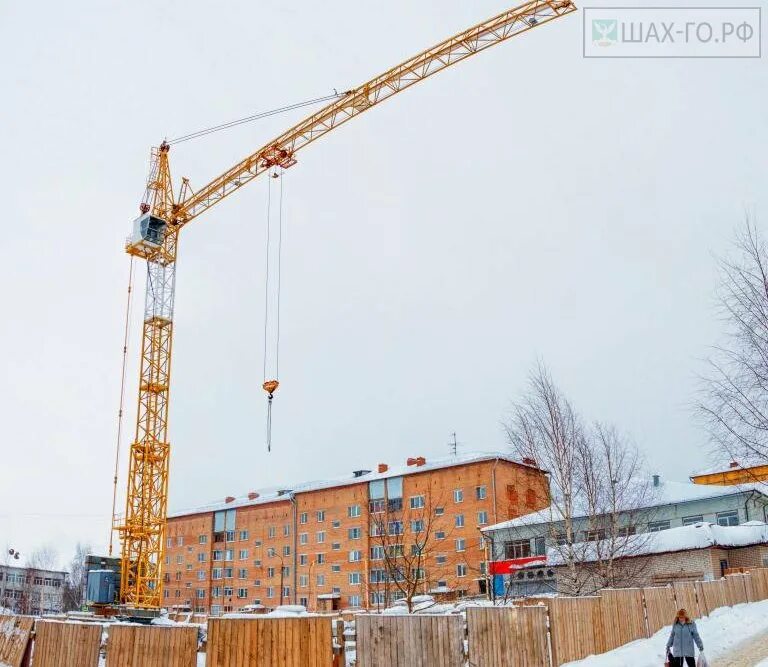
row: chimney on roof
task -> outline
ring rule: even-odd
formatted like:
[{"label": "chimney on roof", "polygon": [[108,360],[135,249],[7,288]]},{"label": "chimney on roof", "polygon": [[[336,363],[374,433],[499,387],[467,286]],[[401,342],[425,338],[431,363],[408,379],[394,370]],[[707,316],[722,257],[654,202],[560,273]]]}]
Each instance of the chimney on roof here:
[{"label": "chimney on roof", "polygon": [[361,469],[362,470],[357,470],[353,471],[353,477],[358,478],[368,474],[372,471],[369,470]]},{"label": "chimney on roof", "polygon": [[277,491],[277,495],[279,496],[283,496],[292,492],[292,490],[290,489],[281,489]]},{"label": "chimney on roof", "polygon": [[426,463],[426,459],[420,455],[419,457],[409,457],[407,460],[407,466],[421,466]]},{"label": "chimney on roof", "polygon": [[736,461],[731,461],[729,465],[729,468],[734,469],[732,468],[737,468],[739,467],[739,463]]},{"label": "chimney on roof", "polygon": [[384,473],[388,471],[389,467],[386,463],[379,463],[378,466],[377,470],[379,474]]},{"label": "chimney on roof", "polygon": [[653,481],[653,486],[655,487],[659,487],[660,485],[660,475],[656,474],[655,473],[652,477]]},{"label": "chimney on roof", "polygon": [[231,496],[227,496],[225,499],[225,503],[230,503],[234,501],[235,499],[235,497]]},{"label": "chimney on roof", "polygon": [[523,464],[536,467],[538,465],[537,464],[536,460],[530,457],[525,457],[521,460]]},{"label": "chimney on roof", "polygon": [[250,500],[254,500],[258,498],[260,494],[257,492],[252,492],[248,493],[248,499]]}]

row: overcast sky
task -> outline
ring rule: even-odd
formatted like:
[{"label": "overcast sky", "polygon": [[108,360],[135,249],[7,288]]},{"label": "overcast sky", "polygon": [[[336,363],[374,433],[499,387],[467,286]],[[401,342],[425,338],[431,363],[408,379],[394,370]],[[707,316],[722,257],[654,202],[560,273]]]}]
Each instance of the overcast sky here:
[{"label": "overcast sky", "polygon": [[[181,236],[171,410],[171,508],[182,508],[262,486],[334,475],[415,455],[444,456],[453,430],[465,450],[505,450],[500,422],[537,358],[544,359],[563,388],[586,417],[611,421],[633,436],[661,475],[681,480],[705,461],[705,439],[689,413],[699,362],[721,331],[712,302],[717,278],[713,256],[725,252],[746,209],[767,220],[768,72],[764,60],[583,60],[580,14],[574,14],[490,50],[385,103],[305,150],[285,178],[281,386],[275,401],[273,453],[265,452],[261,348],[266,180],[257,181],[189,225]],[[121,250],[142,194],[151,145],[192,130],[356,85],[437,41],[506,8],[495,0],[391,0],[385,3],[338,2],[174,2],[76,0],[66,3],[0,3],[0,90],[4,237],[0,246],[3,314],[0,401],[3,425],[0,494],[0,542],[27,552],[50,541],[67,560],[77,539],[104,547],[109,523],[128,257]],[[300,111],[181,145],[171,152],[172,170],[197,188],[305,115]],[[133,436],[140,310],[134,309],[124,451]],[[145,286],[136,284],[139,307]]]}]

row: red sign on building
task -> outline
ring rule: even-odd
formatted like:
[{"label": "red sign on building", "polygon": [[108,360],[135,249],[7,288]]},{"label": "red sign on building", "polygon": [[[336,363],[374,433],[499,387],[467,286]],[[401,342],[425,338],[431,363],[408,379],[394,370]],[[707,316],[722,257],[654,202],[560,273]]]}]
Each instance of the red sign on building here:
[{"label": "red sign on building", "polygon": [[545,566],[547,562],[546,556],[533,556],[499,561],[490,561],[490,575],[500,575],[509,574],[527,566],[536,565]]}]

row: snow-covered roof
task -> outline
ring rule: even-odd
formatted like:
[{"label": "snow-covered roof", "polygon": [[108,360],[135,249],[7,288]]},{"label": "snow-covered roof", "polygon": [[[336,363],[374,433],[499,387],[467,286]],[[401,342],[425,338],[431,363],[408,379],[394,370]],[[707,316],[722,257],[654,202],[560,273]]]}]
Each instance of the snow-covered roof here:
[{"label": "snow-covered roof", "polygon": [[[256,490],[258,497],[250,498],[246,495],[236,498],[228,503],[221,501],[169,513],[169,518],[256,505],[291,499],[291,494],[306,493],[323,489],[352,485],[358,483],[414,474],[457,466],[499,459],[525,467],[534,467],[514,459],[511,455],[499,452],[467,452],[452,456],[429,459],[422,465],[389,466],[387,471],[379,473],[375,469],[357,477],[353,473],[325,480],[316,480]],[[290,490],[281,494],[281,489]]]},{"label": "snow-covered roof", "polygon": [[[737,526],[721,526],[709,523],[699,523],[689,526],[678,527],[651,533],[643,533],[629,537],[617,550],[617,556],[638,556],[701,549],[716,546],[735,548],[768,543],[768,525],[758,521],[753,521]],[[609,551],[607,541],[576,544],[572,547],[580,561],[592,561],[597,559],[597,554],[602,553],[604,557]],[[565,564],[562,546],[548,549],[547,558],[547,566]]]},{"label": "snow-covered roof", "polygon": [[[768,496],[768,487],[760,483],[743,484],[736,486],[726,486],[704,485],[687,482],[661,480],[658,486],[649,486],[649,497],[653,499],[649,507],[677,504],[746,493],[754,490]],[[562,516],[554,505],[545,509],[485,527],[483,532],[509,528],[529,526],[553,522],[562,520]],[[577,508],[574,514],[574,518],[581,518],[590,515],[582,508]],[[637,507],[625,509],[637,510]]]}]

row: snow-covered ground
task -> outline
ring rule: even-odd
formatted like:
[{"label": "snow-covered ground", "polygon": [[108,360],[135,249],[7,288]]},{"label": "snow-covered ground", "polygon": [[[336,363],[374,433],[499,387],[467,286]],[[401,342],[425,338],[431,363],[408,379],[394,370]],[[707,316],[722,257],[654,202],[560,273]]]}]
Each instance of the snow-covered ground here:
[{"label": "snow-covered ground", "polygon": [[[757,635],[768,632],[768,599],[760,602],[719,608],[713,611],[709,616],[696,621],[705,649],[704,653],[711,662],[727,655],[739,644]],[[669,625],[650,638],[632,642],[610,652],[569,663],[566,667],[655,667],[664,664],[666,643],[670,630]],[[768,661],[761,662],[760,667],[768,667]]]}]

